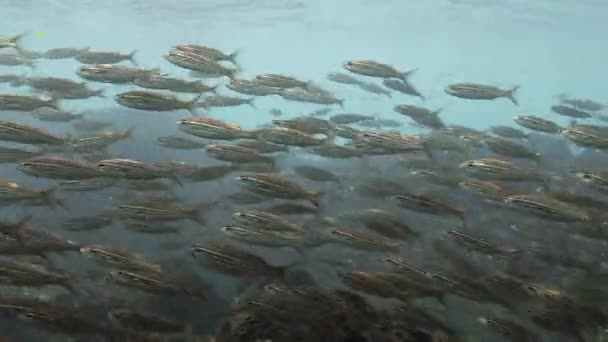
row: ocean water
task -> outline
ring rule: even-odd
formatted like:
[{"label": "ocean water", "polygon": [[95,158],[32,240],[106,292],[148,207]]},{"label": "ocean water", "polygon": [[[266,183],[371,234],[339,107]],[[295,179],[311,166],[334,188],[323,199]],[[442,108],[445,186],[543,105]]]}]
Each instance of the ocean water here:
[{"label": "ocean water", "polygon": [[[157,1],[7,1],[2,2],[3,19],[0,28],[4,35],[33,32],[23,43],[27,48],[42,49],[65,46],[88,46],[101,50],[137,51],[137,60],[145,67],[159,67],[168,72],[184,73],[160,57],[170,46],[181,43],[201,43],[228,51],[240,50],[239,60],[243,68],[243,77],[265,72],[278,72],[316,81],[348,99],[345,109],[376,112],[391,116],[394,103],[415,100],[397,95],[390,100],[331,83],[324,78],[328,72],[341,70],[341,62],[353,58],[370,58],[390,64],[402,70],[419,69],[411,81],[429,98],[426,105],[434,109],[442,108],[445,122],[485,128],[492,124],[510,124],[514,115],[524,112],[543,116],[555,95],[562,93],[606,100],[602,67],[608,59],[608,51],[602,43],[607,28],[608,4],[601,1],[475,1],[433,0],[421,2],[390,0],[374,2],[359,0],[324,1],[254,0],[203,1],[185,0],[178,3]],[[486,103],[459,101],[444,94],[444,85],[459,81],[473,81],[507,87],[520,86],[517,97],[522,106],[514,107],[506,100]],[[59,61],[41,63],[39,73],[74,77],[75,63]],[[257,101],[261,112],[280,105],[285,113],[294,113],[319,106],[294,104],[270,98]],[[254,110],[239,108],[226,113],[226,118],[253,126],[265,118]],[[115,105],[101,101],[87,101],[86,106]]]},{"label": "ocean water", "polygon": [[[345,100],[344,111],[378,114],[384,118],[403,120],[393,109],[396,104],[409,103],[439,110],[445,123],[484,129],[494,125],[514,125],[513,116],[531,114],[552,119],[565,127],[570,119],[550,114],[550,108],[559,94],[608,102],[606,87],[608,52],[606,37],[608,30],[608,2],[597,0],[503,0],[437,0],[417,1],[395,0],[368,1],[358,0],[182,0],[178,1],[112,0],[0,0],[0,36],[11,36],[27,32],[22,44],[26,50],[39,51],[62,47],[89,47],[93,50],[135,51],[138,66],[160,69],[173,75],[188,77],[188,72],[165,61],[161,56],[176,44],[203,44],[228,52],[239,51],[240,76],[247,78],[263,73],[281,73],[314,82]],[[91,83],[92,89],[105,88],[106,98],[62,102],[63,109],[115,122],[118,127],[136,127],[134,140],[118,144],[111,149],[116,156],[151,162],[177,160],[193,163],[211,163],[211,159],[201,154],[163,149],[154,145],[155,137],[178,132],[175,121],[189,115],[184,111],[149,113],[122,108],[112,100],[112,95],[128,90],[131,86]],[[417,69],[410,80],[427,99],[422,100],[393,92],[391,99],[326,80],[329,72],[344,72],[342,62],[354,58],[366,58],[389,64],[403,71]],[[256,98],[254,108],[246,106],[212,109],[210,116],[253,129],[273,119],[267,112],[274,107],[285,112],[283,119],[320,109],[322,105],[295,103],[272,96]],[[43,221],[58,222],[63,218],[98,212],[109,200],[78,193],[69,199],[70,212],[52,212],[48,208],[12,207],[2,211],[3,219],[16,219],[30,214]],[[507,89],[519,85],[516,95],[519,107],[506,99],[491,101],[467,101],[448,96],[444,91],[446,85],[458,82],[475,82],[494,85]],[[95,235],[65,234],[83,243],[103,242],[155,256],[157,241],[142,239],[136,235],[103,231]],[[33,68],[0,66],[0,74],[15,74],[65,77],[79,80],[75,72],[81,64],[71,60],[39,60]],[[214,183],[180,189],[191,204],[212,199],[233,185]],[[2,113],[2,120],[13,120],[40,127],[57,134],[72,134],[69,125],[42,122],[20,113]],[[43,188],[54,186],[52,181],[31,178],[17,171],[10,165],[0,165],[0,178]],[[0,82],[0,91],[28,92],[27,88],[12,88]],[[402,132],[418,132],[416,127],[404,125]],[[192,239],[201,238],[202,232],[191,232]],[[222,86],[221,94],[236,95]],[[226,80],[219,79],[208,82],[225,84]]]}]

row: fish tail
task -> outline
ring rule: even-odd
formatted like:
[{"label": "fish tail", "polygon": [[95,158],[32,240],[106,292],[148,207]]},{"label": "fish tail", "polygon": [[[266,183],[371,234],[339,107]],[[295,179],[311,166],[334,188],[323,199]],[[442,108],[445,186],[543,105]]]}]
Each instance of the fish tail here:
[{"label": "fish tail", "polygon": [[216,86],[211,87],[211,88],[210,92],[216,95],[219,93],[217,93],[219,85],[219,84],[214,85]]},{"label": "fish tail", "polygon": [[43,192],[43,198],[44,202],[48,204],[51,208],[56,209],[54,208],[60,207],[64,209],[68,209],[66,204],[63,200],[55,198],[57,190],[60,187],[56,186],[55,186]]},{"label": "fish tail", "polygon": [[313,204],[314,207],[318,209],[320,208],[320,204],[319,202],[320,198],[324,195],[324,192],[316,192],[313,197],[308,200]]},{"label": "fish tail", "polygon": [[340,99],[338,100],[337,101],[337,102],[341,109],[344,109],[344,103],[345,99]]},{"label": "fish tail", "polygon": [[24,245],[25,243],[26,235],[26,231],[25,233],[27,223],[31,221],[32,217],[31,215],[27,215],[14,224],[10,224],[2,228],[8,228],[14,236],[20,245]]},{"label": "fish tail", "polygon": [[53,97],[51,101],[48,106],[54,109],[61,110],[60,106],[59,105],[59,98]]},{"label": "fish tail", "polygon": [[180,187],[184,185],[182,181],[176,174],[172,173],[168,177],[178,185],[180,186]]},{"label": "fish tail", "polygon": [[135,132],[135,126],[133,126],[129,128],[123,133],[124,138],[131,138],[133,135],[134,130]]},{"label": "fish tail", "polygon": [[222,203],[214,202],[203,202],[205,203],[198,204],[194,211],[194,213],[193,220],[202,225],[206,225],[207,223],[207,215],[210,210],[221,204]]},{"label": "fish tail", "polygon": [[80,290],[75,286],[73,285],[69,279],[62,283],[62,286],[73,295],[76,296],[80,296],[81,294]]},{"label": "fish tail", "polygon": [[15,44],[15,48],[19,53],[23,53],[24,51],[21,45],[21,41],[22,41],[24,37],[28,35],[28,32],[24,32],[22,33],[17,35],[11,38],[10,41]]},{"label": "fish tail", "polygon": [[515,86],[507,92],[506,96],[516,105],[519,106],[519,104],[516,98],[515,99],[515,94],[519,88],[520,86],[516,85],[518,86]]},{"label": "fish tail", "polygon": [[233,63],[236,67],[240,69],[241,68],[238,62],[237,63],[237,58],[240,54],[240,50],[237,50],[232,53],[228,55],[228,60]]},{"label": "fish tail", "polygon": [[97,97],[104,99],[106,98],[105,91],[105,89],[97,89],[99,90],[95,90],[93,93],[94,96]]},{"label": "fish tail", "polygon": [[254,102],[255,98],[256,97],[252,97],[248,99],[246,100],[248,101],[246,101],[248,105],[252,107],[253,109],[257,109],[257,108]]},{"label": "fish tail", "polygon": [[206,105],[205,107],[204,102],[200,103],[199,102],[203,94],[200,94],[187,103],[186,109],[194,116],[198,116],[199,115],[196,111],[197,108],[201,106],[206,109]]},{"label": "fish tail", "polygon": [[128,59],[135,65],[139,65],[138,64],[135,57],[136,57],[137,53],[137,49],[135,49],[128,55]]},{"label": "fish tail", "polygon": [[407,83],[410,76],[418,71],[417,67],[416,69],[411,69],[413,70],[406,71],[400,74],[400,79]]}]

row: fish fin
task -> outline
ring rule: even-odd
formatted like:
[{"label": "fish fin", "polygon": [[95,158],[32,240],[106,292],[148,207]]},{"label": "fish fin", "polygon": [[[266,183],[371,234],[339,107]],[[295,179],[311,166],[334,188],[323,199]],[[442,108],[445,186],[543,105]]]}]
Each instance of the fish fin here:
[{"label": "fish fin", "polygon": [[138,65],[137,61],[136,61],[135,57],[137,54],[137,50],[133,50],[128,56],[128,58],[134,65]]},{"label": "fish fin", "polygon": [[418,68],[417,68],[401,73],[400,72],[400,77],[404,82],[408,82],[408,79],[410,76],[418,71]]},{"label": "fish fin", "polygon": [[256,97],[252,97],[248,99],[246,100],[248,101],[246,101],[248,105],[252,107],[253,109],[257,109],[257,108],[254,102],[255,98]]},{"label": "fish fin", "polygon": [[519,104],[516,98],[515,99],[515,94],[519,88],[520,86],[516,85],[518,86],[515,86],[506,93],[506,97],[510,99],[515,105],[519,106]]},{"label": "fish fin", "polygon": [[241,68],[238,62],[237,63],[237,58],[240,54],[240,50],[237,50],[232,53],[228,55],[228,60],[234,64],[237,68],[241,69]]}]

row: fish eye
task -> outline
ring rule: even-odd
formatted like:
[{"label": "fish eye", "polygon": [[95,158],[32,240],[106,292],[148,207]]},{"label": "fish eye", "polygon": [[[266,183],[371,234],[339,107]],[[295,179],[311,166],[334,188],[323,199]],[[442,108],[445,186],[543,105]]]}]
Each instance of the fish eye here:
[{"label": "fish eye", "polygon": [[591,179],[592,177],[591,175],[587,173],[583,173],[582,176],[582,178],[587,179]]},{"label": "fish eye", "polygon": [[97,165],[100,167],[104,167],[108,166],[104,163],[101,163]]},{"label": "fish eye", "polygon": [[32,164],[28,162],[24,162],[23,161],[22,166],[28,167],[32,165]]}]

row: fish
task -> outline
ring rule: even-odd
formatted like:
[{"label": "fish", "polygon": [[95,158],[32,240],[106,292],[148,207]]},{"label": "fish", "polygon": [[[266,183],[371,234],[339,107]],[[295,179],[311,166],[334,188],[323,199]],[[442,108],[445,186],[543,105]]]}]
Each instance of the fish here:
[{"label": "fish", "polygon": [[56,285],[64,288],[73,294],[78,294],[77,290],[71,283],[72,279],[71,279],[65,275],[47,270],[40,266],[29,263],[16,261],[0,260],[0,284],[25,287],[42,287],[50,285]]},{"label": "fish", "polygon": [[282,278],[286,268],[273,266],[269,265],[265,260],[241,247],[233,244],[223,243],[211,243],[203,245],[193,245],[191,256],[202,266],[210,268],[214,270],[225,274],[239,277],[260,278],[268,277],[269,278]]},{"label": "fish", "polygon": [[158,69],[151,70],[117,64],[91,64],[82,66],[77,71],[77,75],[86,80],[95,82],[119,84],[125,84],[134,82],[136,79],[144,77],[148,74],[158,72]]},{"label": "fish", "polygon": [[338,72],[334,72],[327,75],[327,79],[337,83],[356,85],[360,84],[362,81],[350,75],[344,73]]},{"label": "fish", "polygon": [[290,128],[295,130],[309,134],[322,134],[329,135],[332,133],[333,127],[329,121],[322,119],[306,116],[298,117],[293,119],[283,120],[273,120],[272,123],[277,126]]},{"label": "fish", "polygon": [[188,134],[203,138],[222,140],[236,140],[245,138],[255,138],[257,133],[253,132],[247,131],[235,124],[229,123],[217,119],[192,117],[179,120],[178,122],[178,129]]},{"label": "fish", "polygon": [[129,61],[133,63],[133,64],[137,64],[135,60],[135,55],[137,51],[135,50],[127,54],[123,54],[119,52],[109,51],[94,51],[87,48],[78,53],[73,57],[79,62],[85,64],[113,64],[118,63],[124,61]]},{"label": "fish", "polygon": [[42,155],[47,152],[43,150],[34,151],[25,149],[18,148],[0,147],[0,163],[14,163],[22,160],[31,158]]},{"label": "fish", "polygon": [[270,74],[261,74],[254,77],[255,82],[268,87],[287,89],[292,88],[297,88],[308,89],[310,82],[302,81],[295,78],[295,77],[278,74],[268,73]]},{"label": "fish", "polygon": [[9,205],[14,204],[46,205],[52,208],[59,206],[65,206],[64,202],[56,198],[56,188],[51,188],[47,190],[38,190],[22,186],[14,182],[10,182],[5,180],[0,180],[0,203]]},{"label": "fish", "polygon": [[235,79],[231,79],[229,83],[225,86],[229,89],[235,92],[246,95],[263,96],[276,95],[280,95],[283,90],[282,88],[272,87],[261,84],[255,80]]},{"label": "fish", "polygon": [[370,120],[375,119],[373,115],[360,114],[356,113],[345,113],[341,114],[336,114],[330,117],[329,120],[332,123],[340,125],[345,125],[358,123],[362,121]]},{"label": "fish", "polygon": [[39,157],[30,158],[20,161],[16,168],[23,173],[31,176],[51,179],[68,180],[81,180],[101,177],[104,175],[96,168],[90,164],[76,160],[54,157],[46,157],[43,156]]},{"label": "fish", "polygon": [[357,59],[352,59],[343,63],[343,67],[347,70],[356,74],[373,77],[386,78],[396,78],[407,81],[411,74],[413,74],[416,70],[411,70],[403,72],[397,70],[393,67],[389,65],[367,59],[355,58]]},{"label": "fish", "polygon": [[122,93],[115,96],[115,101],[120,105],[126,107],[140,110],[161,112],[166,111],[172,111],[181,109],[185,109],[194,115],[196,115],[195,109],[197,108],[200,96],[188,101],[181,100],[172,94],[153,91],[143,91],[135,90]]},{"label": "fish", "polygon": [[608,149],[608,132],[599,131],[593,128],[586,127],[578,125],[561,131],[561,134],[569,140],[580,146],[589,147],[599,149]]},{"label": "fish", "polygon": [[230,107],[239,106],[244,104],[248,105],[253,108],[256,109],[254,102],[255,98],[246,98],[246,99],[221,95],[213,95],[206,98],[198,105],[207,109],[213,107]]},{"label": "fish", "polygon": [[306,147],[323,145],[331,139],[327,137],[317,137],[316,135],[312,135],[287,127],[276,126],[271,128],[262,130],[257,132],[257,137],[258,137],[264,140],[275,144],[291,146]]},{"label": "fish", "polygon": [[419,233],[414,230],[400,218],[382,209],[376,208],[370,208],[354,211],[349,211],[339,216],[344,217],[354,222],[358,222],[367,228],[375,232],[388,238],[407,240],[418,237]]},{"label": "fish", "polygon": [[490,128],[490,132],[496,135],[504,138],[517,139],[526,139],[528,138],[528,134],[516,128],[509,126],[494,126]]},{"label": "fish", "polygon": [[367,234],[354,229],[343,227],[329,229],[329,234],[334,238],[336,243],[358,250],[391,253],[399,253],[401,249],[400,244],[392,240],[380,237],[374,234]]},{"label": "fish", "polygon": [[531,213],[539,217],[554,220],[568,222],[588,222],[593,220],[591,213],[584,209],[576,206],[547,196],[537,195],[527,195],[512,195],[505,198],[504,202],[511,207],[527,212]]},{"label": "fish", "polygon": [[42,54],[41,58],[48,59],[70,59],[75,57],[83,52],[87,50],[87,48],[54,48],[46,51]]},{"label": "fish", "polygon": [[174,47],[175,50],[192,51],[205,56],[211,59],[218,61],[228,61],[238,66],[236,59],[239,54],[239,49],[231,53],[226,53],[218,49],[202,45],[194,44],[182,44]]},{"label": "fish", "polygon": [[115,321],[125,328],[141,331],[160,333],[164,334],[171,333],[182,333],[188,329],[188,324],[182,322],[178,320],[174,320],[148,313],[141,312],[126,308],[117,308],[109,311],[108,316],[111,320]]},{"label": "fish", "polygon": [[242,147],[253,150],[261,154],[266,154],[280,152],[286,152],[290,149],[288,146],[276,144],[262,140],[252,139],[243,139],[236,141],[236,145]]},{"label": "fish", "polygon": [[236,78],[239,69],[228,68],[222,65],[215,60],[204,55],[199,54],[195,52],[176,49],[172,49],[168,54],[162,56],[164,59],[173,64],[179,67],[189,70],[204,73],[209,73],[217,77],[220,76],[226,76],[232,79]]},{"label": "fish", "polygon": [[162,146],[167,148],[188,150],[197,149],[201,149],[207,146],[207,143],[193,140],[177,136],[163,136],[157,138],[157,142]]},{"label": "fish", "polygon": [[564,129],[557,124],[549,120],[544,119],[533,115],[519,115],[514,118],[515,122],[521,126],[532,130],[541,132],[554,134],[559,133]]},{"label": "fish", "polygon": [[445,237],[465,248],[469,250],[486,254],[491,255],[514,257],[521,255],[520,250],[516,249],[504,248],[495,243],[471,235],[457,230],[449,230]]},{"label": "fish", "polygon": [[428,195],[411,193],[402,193],[391,198],[402,208],[414,211],[435,215],[454,215],[460,219],[465,227],[467,226],[466,215],[466,211],[462,209],[453,207],[442,200]]},{"label": "fish", "polygon": [[144,260],[141,256],[131,253],[126,250],[114,248],[114,247],[98,245],[92,245],[88,246],[80,247],[80,253],[109,268],[130,271],[137,271],[155,273],[161,273],[161,266]]},{"label": "fish", "polygon": [[537,152],[530,151],[527,146],[524,145],[510,139],[504,138],[490,137],[486,137],[483,141],[488,148],[492,151],[498,154],[509,157],[520,158],[524,158],[531,159],[536,161],[540,161],[541,154]]},{"label": "fish", "polygon": [[31,113],[34,117],[42,121],[59,122],[68,122],[79,119],[81,119],[85,116],[82,114],[74,114],[67,112],[48,107],[42,107],[34,110]]},{"label": "fish", "polygon": [[57,109],[60,109],[57,100],[51,97],[33,94],[2,93],[0,93],[0,110],[23,111],[31,111],[43,107],[49,107]]},{"label": "fish", "polygon": [[257,163],[274,165],[276,158],[260,154],[254,150],[242,146],[223,144],[211,144],[206,147],[206,153],[213,158],[224,161],[236,163]]},{"label": "fish", "polygon": [[321,168],[313,166],[305,165],[298,165],[293,167],[294,173],[300,176],[309,180],[321,182],[327,182],[340,183],[341,181],[340,177],[331,172]]},{"label": "fish", "polygon": [[461,98],[475,100],[493,100],[499,98],[508,98],[514,105],[519,105],[519,104],[514,95],[519,88],[519,86],[515,86],[507,91],[494,86],[475,83],[457,83],[449,85],[445,88],[445,92],[450,95]]},{"label": "fish", "polygon": [[589,99],[573,99],[561,98],[560,101],[567,105],[572,106],[584,111],[590,111],[595,112],[600,111],[606,108],[606,105]]},{"label": "fish", "polygon": [[581,119],[586,119],[591,118],[594,116],[593,115],[585,111],[568,106],[564,105],[555,105],[551,107],[552,112],[557,113],[557,114],[569,117]]},{"label": "fish", "polygon": [[12,48],[17,50],[20,51],[22,50],[21,46],[21,42],[22,40],[26,35],[25,33],[10,37],[8,36],[0,36],[0,48]]},{"label": "fish", "polygon": [[409,81],[405,81],[397,79],[384,79],[382,83],[385,87],[399,92],[404,94],[413,96],[418,97],[424,101],[426,97],[422,95]]},{"label": "fish", "polygon": [[263,211],[253,210],[243,211],[235,212],[232,216],[232,224],[235,226],[252,228],[258,230],[283,231],[287,231],[302,232],[305,228],[301,225],[293,223],[279,215]]},{"label": "fish", "polygon": [[136,160],[130,159],[115,158],[111,159],[102,160],[96,164],[96,168],[102,176],[109,177],[117,177],[125,179],[144,180],[149,180],[162,178],[166,178],[172,180],[181,186],[182,184],[181,180],[171,171],[167,171],[160,168],[148,165]]},{"label": "fish", "polygon": [[322,192],[310,191],[296,183],[287,180],[275,175],[267,173],[253,173],[251,174],[242,174],[237,178],[242,186],[247,190],[254,193],[271,198],[295,200],[298,199],[309,200],[315,207],[319,207],[319,199],[323,194]]},{"label": "fish", "polygon": [[545,181],[547,176],[539,170],[520,167],[504,160],[485,158],[486,159],[468,160],[458,166],[468,174],[478,178],[493,180],[518,181]]},{"label": "fish", "polygon": [[374,94],[385,95],[390,98],[392,97],[391,92],[380,86],[376,84],[368,82],[363,82],[357,85],[360,89],[361,89]]},{"label": "fish", "polygon": [[313,103],[317,104],[328,105],[333,105],[335,104],[343,108],[345,100],[337,98],[331,95],[314,92],[307,91],[300,88],[289,88],[287,89],[283,89],[278,95],[287,100],[299,102]]},{"label": "fish", "polygon": [[146,89],[159,90],[168,90],[180,93],[194,93],[198,94],[203,93],[210,92],[215,94],[218,86],[208,86],[199,80],[193,81],[183,79],[169,76],[161,73],[149,73],[137,78],[133,81],[133,84]]},{"label": "fish", "polygon": [[489,181],[477,180],[466,180],[459,183],[459,187],[475,195],[480,197],[485,200],[490,202],[503,204],[506,198],[512,195],[517,195],[513,190],[507,189],[500,185],[494,182]]},{"label": "fish", "polygon": [[34,62],[30,59],[20,54],[8,53],[3,53],[1,54],[0,55],[0,65],[9,66],[22,66],[20,65],[26,66],[32,68],[34,68]]},{"label": "fish", "polygon": [[150,222],[174,221],[181,220],[191,220],[202,225],[206,224],[206,216],[209,210],[214,205],[206,203],[203,203],[195,206],[189,207],[162,201],[154,201],[149,199],[142,201],[136,201],[128,203],[117,204],[113,209],[114,216],[122,220],[126,220],[130,219],[137,220],[142,220]]}]

